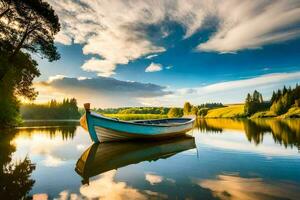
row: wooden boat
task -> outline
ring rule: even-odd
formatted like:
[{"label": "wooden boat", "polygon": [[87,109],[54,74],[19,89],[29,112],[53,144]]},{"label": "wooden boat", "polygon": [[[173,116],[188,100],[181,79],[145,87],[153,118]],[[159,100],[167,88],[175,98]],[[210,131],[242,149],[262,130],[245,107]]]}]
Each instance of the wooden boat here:
[{"label": "wooden boat", "polygon": [[76,164],[75,170],[79,175],[83,177],[83,183],[89,183],[89,178],[108,171],[144,161],[154,161],[159,159],[171,157],[180,152],[191,149],[196,148],[195,141],[193,137],[185,135],[181,137],[170,139],[165,140],[147,141],[138,141],[140,142],[131,141],[108,143],[95,143],[88,148],[81,156],[78,160]]},{"label": "wooden boat", "polygon": [[86,111],[85,115],[81,118],[80,122],[83,128],[84,128],[90,133],[91,139],[95,142],[104,142],[124,140],[135,139],[155,139],[168,138],[183,135],[188,131],[192,129],[195,118],[173,118],[150,120],[145,120],[125,121],[113,118],[106,117],[90,111],[90,104],[88,103],[84,105]]}]

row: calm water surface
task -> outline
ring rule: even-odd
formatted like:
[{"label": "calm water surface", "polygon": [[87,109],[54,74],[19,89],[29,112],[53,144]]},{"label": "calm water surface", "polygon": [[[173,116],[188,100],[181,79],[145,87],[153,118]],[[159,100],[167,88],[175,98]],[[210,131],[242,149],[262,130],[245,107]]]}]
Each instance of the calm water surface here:
[{"label": "calm water surface", "polygon": [[33,123],[19,129],[2,132],[0,142],[1,157],[0,162],[3,167],[0,179],[2,186],[0,198],[12,199],[27,196],[37,199],[81,199],[90,198],[113,199],[253,199],[300,199],[300,120],[289,120],[285,121],[267,120],[246,121],[219,119],[212,119],[208,120],[198,120],[196,128],[189,133],[194,138],[182,138],[160,142],[122,143],[93,145],[87,133],[74,122],[62,123]]}]

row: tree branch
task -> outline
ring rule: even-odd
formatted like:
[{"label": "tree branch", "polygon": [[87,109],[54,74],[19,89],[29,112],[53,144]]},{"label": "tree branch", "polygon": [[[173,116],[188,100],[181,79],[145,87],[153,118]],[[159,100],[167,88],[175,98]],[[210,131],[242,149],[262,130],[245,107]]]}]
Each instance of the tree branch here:
[{"label": "tree branch", "polygon": [[14,50],[9,59],[12,60],[12,57],[13,59],[18,52],[19,52],[23,45],[25,41],[32,31],[34,31],[34,29],[29,30],[29,24],[28,24],[25,31],[24,32],[21,40]]},{"label": "tree branch", "polygon": [[0,14],[0,19],[10,11],[10,7],[7,8],[7,9]]}]

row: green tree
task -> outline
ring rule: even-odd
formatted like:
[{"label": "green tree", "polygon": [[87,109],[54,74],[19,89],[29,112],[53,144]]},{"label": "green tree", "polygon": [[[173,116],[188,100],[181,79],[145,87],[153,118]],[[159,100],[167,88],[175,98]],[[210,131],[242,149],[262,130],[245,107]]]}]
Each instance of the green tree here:
[{"label": "green tree", "polygon": [[282,95],[285,95],[286,94],[288,90],[287,90],[286,86],[284,86],[282,91]]},{"label": "green tree", "polygon": [[183,110],[183,114],[185,115],[189,115],[191,111],[192,106],[189,102],[185,102]]},{"label": "green tree", "polygon": [[15,130],[11,129],[3,130],[1,134],[0,141],[0,153],[1,151],[0,164],[1,167],[0,172],[0,199],[32,199],[29,193],[33,186],[35,181],[31,177],[32,173],[35,168],[35,164],[33,164],[27,156],[24,160],[16,161],[12,161],[12,156],[16,149],[12,142],[12,141],[16,134]]},{"label": "green tree", "polygon": [[25,49],[27,51],[35,53],[42,56],[42,58],[46,58],[50,61],[59,60],[59,55],[54,44],[54,35],[60,30],[60,26],[59,22],[58,17],[48,3],[44,2],[41,0],[35,0],[19,1],[14,0],[10,1],[6,1],[9,5],[9,9],[12,13],[8,22],[2,24],[0,31],[5,34],[1,39],[1,43],[5,43],[7,53],[9,62],[8,65],[3,65],[0,76],[1,81],[5,75],[13,62],[15,57],[21,49]]},{"label": "green tree", "polygon": [[182,109],[178,108],[171,108],[168,113],[169,114],[167,114],[169,118],[177,117],[181,117],[183,113],[182,114]]},{"label": "green tree", "polygon": [[198,116],[204,117],[205,116],[206,116],[209,110],[209,108],[200,108],[198,111]]},{"label": "green tree", "polygon": [[14,24],[18,24],[17,25],[12,34],[17,40],[12,42],[13,46],[13,55],[19,51],[22,48],[35,53],[38,53],[50,61],[57,60],[59,56],[54,45],[54,35],[59,32],[60,28],[58,17],[54,11],[48,3],[41,0],[29,0],[23,1],[16,0],[10,1],[14,5],[14,9],[16,17],[14,19]]},{"label": "green tree", "polygon": [[298,100],[295,100],[295,106],[299,108],[300,106],[300,99],[296,99]]},{"label": "green tree", "polygon": [[[59,59],[59,55],[54,44],[54,36],[60,29],[58,18],[54,11],[49,4],[41,0],[28,0],[24,1],[16,0],[1,0],[0,19],[0,98],[1,106],[7,109],[1,111],[0,118],[0,126],[3,127],[13,123],[13,118],[18,116],[18,102],[16,96],[22,96],[29,99],[34,99],[37,95],[32,86],[32,82],[34,78],[40,75],[40,74],[37,68],[37,63],[33,60],[28,52],[34,53],[51,61]],[[5,116],[12,116],[5,119]],[[14,109],[8,108],[9,106]]]},{"label": "green tree", "polygon": [[248,93],[245,101],[244,109],[244,113],[247,115],[251,115],[253,113],[252,98],[250,94],[251,93]]},{"label": "green tree", "polygon": [[47,104],[37,104],[39,105],[34,104],[30,104],[22,105],[21,108],[21,114],[24,119],[79,119],[81,115],[80,115],[76,100],[77,99],[74,98],[70,99],[64,99],[63,102],[57,102],[56,100],[52,100]]},{"label": "green tree", "polygon": [[277,92],[273,92],[273,93],[271,100],[272,107],[269,109],[278,115],[284,114],[286,112],[294,105],[292,104],[297,104],[297,99],[299,99],[300,97],[300,88],[298,84],[296,84],[296,86],[293,90],[289,85],[288,90],[285,85],[281,92],[280,88]]},{"label": "green tree", "polygon": [[280,99],[282,97],[282,93],[280,89],[277,91],[277,97],[276,101]]},{"label": "green tree", "polygon": [[288,109],[292,106],[294,102],[293,98],[292,93],[287,91],[284,96],[283,96],[281,100],[283,105],[283,111],[284,113],[288,111]]},{"label": "green tree", "polygon": [[198,108],[196,106],[192,106],[191,113],[192,115],[196,115],[197,117],[198,112]]},{"label": "green tree", "polygon": [[277,93],[276,95],[275,91],[273,91],[272,96],[270,102],[272,105],[277,99]]},{"label": "green tree", "polygon": [[244,113],[249,116],[250,116],[257,112],[258,111],[263,110],[265,107],[263,100],[262,94],[255,90],[252,95],[252,97],[248,92],[245,102],[244,109]]},{"label": "green tree", "polygon": [[285,109],[281,99],[279,99],[279,100],[273,103],[270,109],[272,111],[276,114],[278,115],[283,114]]}]

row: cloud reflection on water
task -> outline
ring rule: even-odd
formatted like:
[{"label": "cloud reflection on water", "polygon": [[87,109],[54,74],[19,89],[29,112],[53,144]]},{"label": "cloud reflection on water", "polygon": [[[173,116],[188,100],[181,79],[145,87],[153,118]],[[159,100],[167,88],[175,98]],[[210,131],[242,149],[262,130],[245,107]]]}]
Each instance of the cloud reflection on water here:
[{"label": "cloud reflection on water", "polygon": [[299,199],[300,195],[299,184],[290,182],[284,181],[269,182],[261,178],[245,178],[237,176],[227,175],[218,175],[216,179],[210,179],[198,180],[196,183],[200,186],[212,190],[215,197],[222,199],[233,199],[231,200],[240,199],[246,200],[259,199],[283,199],[287,197],[290,199]]}]

